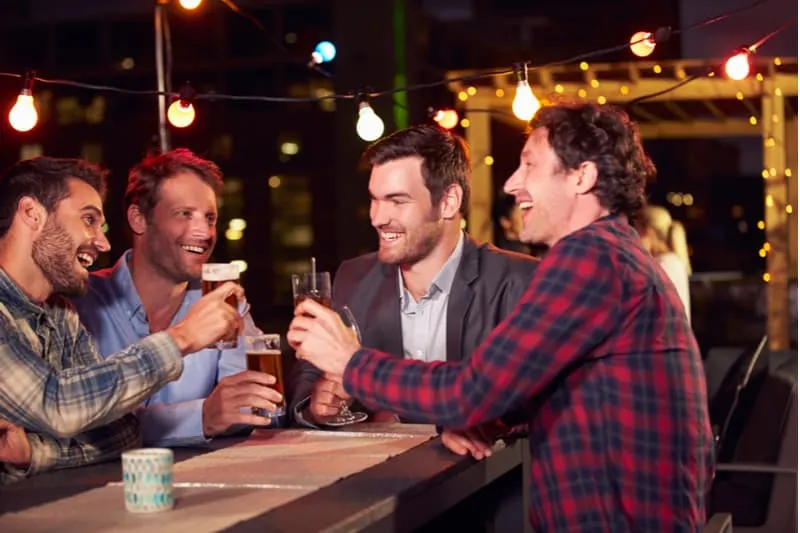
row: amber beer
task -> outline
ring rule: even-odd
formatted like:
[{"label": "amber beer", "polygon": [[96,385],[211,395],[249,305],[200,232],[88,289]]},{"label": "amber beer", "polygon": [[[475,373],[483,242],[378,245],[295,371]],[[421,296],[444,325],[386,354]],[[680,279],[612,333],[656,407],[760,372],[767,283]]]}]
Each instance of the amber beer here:
[{"label": "amber beer", "polygon": [[303,300],[307,299],[311,299],[324,306],[332,309],[332,301],[331,297],[327,295],[317,294],[313,293],[300,294],[295,297],[295,307],[300,304]]},{"label": "amber beer", "polygon": [[[279,335],[268,334],[249,337],[245,338],[247,370],[267,373],[276,377],[276,383],[271,387],[283,395],[285,395],[284,381],[283,377]],[[251,412],[260,416],[281,415],[285,414],[285,401],[281,401],[277,406],[278,410],[270,414],[254,407]]]},{"label": "amber beer", "polygon": [[[232,281],[238,283],[240,278],[240,272],[239,268],[236,264],[224,263],[205,263],[202,269],[202,294],[205,295],[214,290],[225,282]],[[219,348],[223,349],[236,347],[238,331],[233,331],[221,339],[217,344]],[[232,294],[226,299],[226,303],[238,310],[238,302],[236,296]]]}]

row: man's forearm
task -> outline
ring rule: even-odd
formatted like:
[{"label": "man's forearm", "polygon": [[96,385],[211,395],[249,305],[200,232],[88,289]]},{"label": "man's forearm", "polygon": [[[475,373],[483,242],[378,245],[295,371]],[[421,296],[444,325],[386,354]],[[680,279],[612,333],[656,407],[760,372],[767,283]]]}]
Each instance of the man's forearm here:
[{"label": "man's forearm", "polygon": [[138,419],[133,415],[127,415],[107,425],[91,430],[68,439],[57,439],[53,437],[36,433],[28,433],[28,438],[31,445],[31,462],[24,475],[33,475],[51,470],[78,467],[117,458],[123,451],[141,446],[141,436]]}]

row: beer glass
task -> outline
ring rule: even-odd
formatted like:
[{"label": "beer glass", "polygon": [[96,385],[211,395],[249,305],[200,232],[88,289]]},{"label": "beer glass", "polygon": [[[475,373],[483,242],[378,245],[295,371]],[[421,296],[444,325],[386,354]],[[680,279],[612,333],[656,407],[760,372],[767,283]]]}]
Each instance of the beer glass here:
[{"label": "beer glass", "polygon": [[[214,290],[219,286],[228,281],[239,282],[240,274],[239,268],[236,264],[226,263],[205,263],[202,269],[202,294],[205,295]],[[238,331],[232,331],[217,342],[216,345],[218,349],[228,349],[237,347],[237,341]],[[238,302],[235,295],[231,295],[226,299],[226,303],[238,310]]]},{"label": "beer glass", "polygon": [[[280,336],[276,334],[262,334],[244,337],[247,366],[247,370],[262,372],[270,374],[276,378],[276,382],[272,387],[281,394],[285,396],[284,376],[282,370],[282,364],[280,348]],[[262,409],[252,408],[252,413],[264,417],[281,416],[285,414],[285,398],[277,406],[277,411],[269,412]]]},{"label": "beer glass", "polygon": [[[330,276],[329,272],[312,272],[292,275],[292,284],[295,307],[305,299],[310,298],[316,301],[325,307],[332,308],[332,298]],[[362,422],[368,418],[368,414],[361,412],[351,412],[349,400],[342,400],[340,407],[340,411],[337,416],[326,422],[326,425],[337,427]],[[361,341],[360,331],[351,310],[344,305],[339,313],[347,327],[353,331],[360,343]]]}]

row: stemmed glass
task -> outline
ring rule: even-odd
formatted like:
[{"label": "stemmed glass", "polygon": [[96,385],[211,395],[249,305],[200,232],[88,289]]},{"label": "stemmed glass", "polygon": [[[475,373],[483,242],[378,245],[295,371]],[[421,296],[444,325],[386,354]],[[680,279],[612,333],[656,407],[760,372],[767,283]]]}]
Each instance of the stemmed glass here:
[{"label": "stemmed glass", "polygon": [[[334,417],[326,421],[326,425],[334,427],[338,427],[358,423],[365,421],[368,417],[367,413],[356,411],[357,412],[350,411],[350,400],[342,400],[340,404],[340,412]],[[341,307],[341,313],[346,326],[351,328],[360,344],[362,340],[360,330],[355,318],[347,305]]]}]

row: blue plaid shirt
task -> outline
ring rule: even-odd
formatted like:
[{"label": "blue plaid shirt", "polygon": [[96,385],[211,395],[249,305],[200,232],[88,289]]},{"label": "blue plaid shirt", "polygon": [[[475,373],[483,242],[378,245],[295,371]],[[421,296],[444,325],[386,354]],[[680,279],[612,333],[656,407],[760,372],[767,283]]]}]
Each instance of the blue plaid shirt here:
[{"label": "blue plaid shirt", "polygon": [[25,429],[31,446],[31,461],[28,470],[21,470],[7,464],[0,465],[0,485],[22,477],[57,468],[75,467],[116,457],[124,450],[138,446],[141,442],[138,421],[131,413],[144,399],[167,383],[179,377],[183,368],[183,358],[174,340],[166,333],[155,334],[105,360],[98,353],[88,333],[80,323],[77,314],[66,299],[56,296],[41,304],[34,302],[0,268],[0,417]]}]

